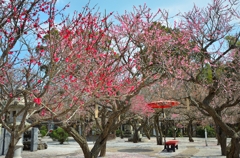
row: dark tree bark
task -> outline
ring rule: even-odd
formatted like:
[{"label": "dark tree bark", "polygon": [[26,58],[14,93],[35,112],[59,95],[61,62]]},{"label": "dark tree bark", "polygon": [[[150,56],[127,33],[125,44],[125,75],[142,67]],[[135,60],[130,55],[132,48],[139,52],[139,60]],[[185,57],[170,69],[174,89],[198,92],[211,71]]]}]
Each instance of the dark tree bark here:
[{"label": "dark tree bark", "polygon": [[[221,149],[221,154],[222,156],[226,156],[227,152],[227,137],[225,133],[221,127],[215,122],[216,128],[216,135],[218,142],[218,146],[220,143]],[[221,117],[222,113],[221,115],[223,109],[221,108],[217,108],[215,109],[217,114]]]},{"label": "dark tree bark", "polygon": [[139,142],[139,138],[138,131],[140,131],[136,128],[135,128],[133,136],[133,143],[135,143]]},{"label": "dark tree bark", "polygon": [[12,134],[10,140],[10,142],[7,153],[6,154],[5,158],[13,158],[16,145],[17,141],[18,140],[20,139],[15,140],[17,139],[14,137],[17,137],[13,135],[15,134]]},{"label": "dark tree bark", "polygon": [[[122,111],[113,113],[112,113],[106,118],[107,115],[105,113],[101,112],[102,116],[101,118],[101,122],[100,124],[98,118],[95,118],[95,121],[100,130],[100,133],[97,138],[92,149],[90,150],[87,143],[86,137],[83,134],[82,136],[73,128],[68,126],[68,124],[62,125],[62,128],[68,132],[68,134],[72,136],[82,149],[85,158],[97,158],[99,155],[104,156],[106,155],[106,145],[108,137],[111,132],[115,130],[120,126],[121,122],[117,121],[121,112],[125,112],[130,107],[127,107],[122,109]],[[100,153],[101,151],[101,155]]]},{"label": "dark tree bark", "polygon": [[[220,116],[217,114],[218,113],[211,108],[209,106],[207,109],[209,113],[210,113],[214,120],[216,124],[222,131],[219,136],[220,136],[219,142],[221,146],[221,151],[223,155],[226,151],[225,147],[226,148],[225,142],[226,143],[225,137],[228,135],[231,139],[231,145],[228,150],[226,154],[227,156],[227,158],[239,158],[240,149],[239,140],[239,132],[235,131],[234,128],[232,128],[226,124],[222,121]],[[221,139],[222,138],[224,139]]]},{"label": "dark tree bark", "polygon": [[140,130],[141,132],[141,128],[142,129],[146,126],[148,121],[147,118],[145,120],[141,120],[141,124],[138,128],[138,122],[135,122],[133,125],[134,130],[133,139],[133,143],[136,143],[140,141],[139,135],[138,134]]},{"label": "dark tree bark", "polygon": [[227,152],[227,137],[225,133],[221,128],[221,126],[220,128],[217,124],[216,127],[216,134],[219,145],[220,143],[221,149],[221,154],[222,156],[226,156]]},{"label": "dark tree bark", "polygon": [[193,132],[192,125],[193,120],[190,119],[188,123],[187,129],[187,133],[189,138],[189,142],[194,142],[193,138],[192,137]]},{"label": "dark tree bark", "polygon": [[231,144],[227,153],[227,158],[239,158],[240,150],[240,138],[232,138],[230,144]]},{"label": "dark tree bark", "polygon": [[150,140],[151,136],[150,135],[150,130],[153,128],[150,126],[145,126],[144,125],[143,130],[147,138]]},{"label": "dark tree bark", "polygon": [[77,131],[73,128],[71,127],[67,127],[63,126],[62,128],[67,132],[68,132],[68,134],[72,136],[74,139],[80,146],[83,152],[85,158],[92,158],[92,156],[86,140],[85,138],[84,140],[84,137],[79,135]]},{"label": "dark tree bark", "polygon": [[101,151],[100,152],[100,157],[105,157],[106,155],[106,141],[105,143],[102,147]]},{"label": "dark tree bark", "polygon": [[15,146],[10,142],[8,150],[6,155],[5,158],[13,158],[14,154]]},{"label": "dark tree bark", "polygon": [[203,103],[203,107],[204,105],[205,109],[212,117],[217,126],[218,126],[223,130],[225,134],[231,138],[231,146],[228,152],[227,153],[227,158],[239,158],[240,149],[239,140],[239,132],[237,131],[233,128],[222,121],[221,115],[219,115],[218,111],[211,107],[212,106],[207,106],[205,105],[209,105],[210,101],[211,101],[215,94],[216,93],[212,92],[204,99]]},{"label": "dark tree bark", "polygon": [[123,131],[121,129],[120,136],[122,140],[124,137]]},{"label": "dark tree bark", "polygon": [[159,124],[159,118],[158,120],[159,116],[157,115],[155,115],[154,120],[154,125],[156,133],[157,146],[158,145],[163,145],[163,135],[161,126]]},{"label": "dark tree bark", "polygon": [[92,157],[96,158],[100,152],[101,150],[101,153],[102,157],[106,155],[106,148],[107,138],[109,134],[108,135],[105,131],[104,133],[100,134],[95,143],[94,146],[91,151]]},{"label": "dark tree bark", "polygon": [[[81,136],[78,133],[74,128],[70,127],[63,127],[75,140],[80,146],[84,154],[84,157],[87,158],[97,158],[100,152],[106,144],[107,140],[107,136],[108,136],[107,132],[104,132],[100,134],[95,143],[94,146],[90,152],[90,150],[87,143],[86,139],[85,139]],[[103,155],[107,152],[102,152],[102,156]]]}]

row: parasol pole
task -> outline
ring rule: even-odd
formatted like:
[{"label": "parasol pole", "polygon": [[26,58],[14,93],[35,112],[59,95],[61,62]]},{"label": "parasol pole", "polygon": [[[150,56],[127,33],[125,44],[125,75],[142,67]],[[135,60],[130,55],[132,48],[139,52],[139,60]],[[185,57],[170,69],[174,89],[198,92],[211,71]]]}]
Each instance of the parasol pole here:
[{"label": "parasol pole", "polygon": [[166,143],[166,130],[165,121],[165,117],[164,108],[162,108],[163,117],[163,121],[164,133],[164,146]]}]

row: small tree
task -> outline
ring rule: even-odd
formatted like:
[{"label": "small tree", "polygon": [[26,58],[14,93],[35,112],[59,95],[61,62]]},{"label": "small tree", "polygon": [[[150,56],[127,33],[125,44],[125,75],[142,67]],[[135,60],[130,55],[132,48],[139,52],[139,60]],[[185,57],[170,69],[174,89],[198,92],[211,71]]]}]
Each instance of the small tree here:
[{"label": "small tree", "polygon": [[55,140],[59,141],[60,144],[62,144],[66,141],[68,140],[68,134],[69,133],[65,132],[65,130],[60,127],[56,128],[58,129],[53,130],[51,134],[50,135],[51,138]]},{"label": "small tree", "polygon": [[46,135],[48,132],[47,126],[46,125],[42,125],[40,128],[40,132],[42,137],[46,136]]}]

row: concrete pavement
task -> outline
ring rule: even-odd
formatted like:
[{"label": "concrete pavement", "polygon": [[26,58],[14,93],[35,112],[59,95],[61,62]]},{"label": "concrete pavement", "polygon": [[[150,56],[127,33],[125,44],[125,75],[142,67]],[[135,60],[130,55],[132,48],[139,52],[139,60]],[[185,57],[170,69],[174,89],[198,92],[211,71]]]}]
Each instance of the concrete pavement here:
[{"label": "concrete pavement", "polygon": [[[143,138],[143,141],[138,143],[128,142],[126,137],[123,139],[117,138],[114,140],[108,141],[107,146],[107,152],[106,157],[109,158],[161,158],[173,157],[182,158],[189,158],[187,157],[196,158],[224,158],[224,156],[221,156],[220,146],[217,145],[217,140],[214,138],[208,138],[208,143],[207,141],[208,146],[206,146],[204,138],[194,138],[194,142],[189,142],[187,137],[176,138],[179,140],[179,149],[174,152],[169,152],[163,151],[164,145],[156,145],[156,138],[152,136],[151,140],[146,139],[148,138]],[[70,140],[62,145],[56,142],[46,138],[42,140],[48,143],[48,149],[44,150],[40,150],[33,152],[27,151],[23,151],[22,158],[84,158],[83,154],[78,144],[71,138],[68,139]],[[90,149],[93,145],[93,142],[88,142]],[[166,139],[169,140],[173,138]],[[0,156],[2,158],[5,156]]]}]

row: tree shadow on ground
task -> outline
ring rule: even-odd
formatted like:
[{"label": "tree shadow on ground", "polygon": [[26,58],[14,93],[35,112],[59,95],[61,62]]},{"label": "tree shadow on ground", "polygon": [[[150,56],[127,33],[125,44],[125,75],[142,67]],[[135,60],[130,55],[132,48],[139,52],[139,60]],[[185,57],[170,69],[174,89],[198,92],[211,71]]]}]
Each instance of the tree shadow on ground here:
[{"label": "tree shadow on ground", "polygon": [[151,152],[155,150],[147,149],[137,149],[133,148],[135,149],[122,149],[117,151],[122,152],[131,152],[129,153],[134,152]]}]

